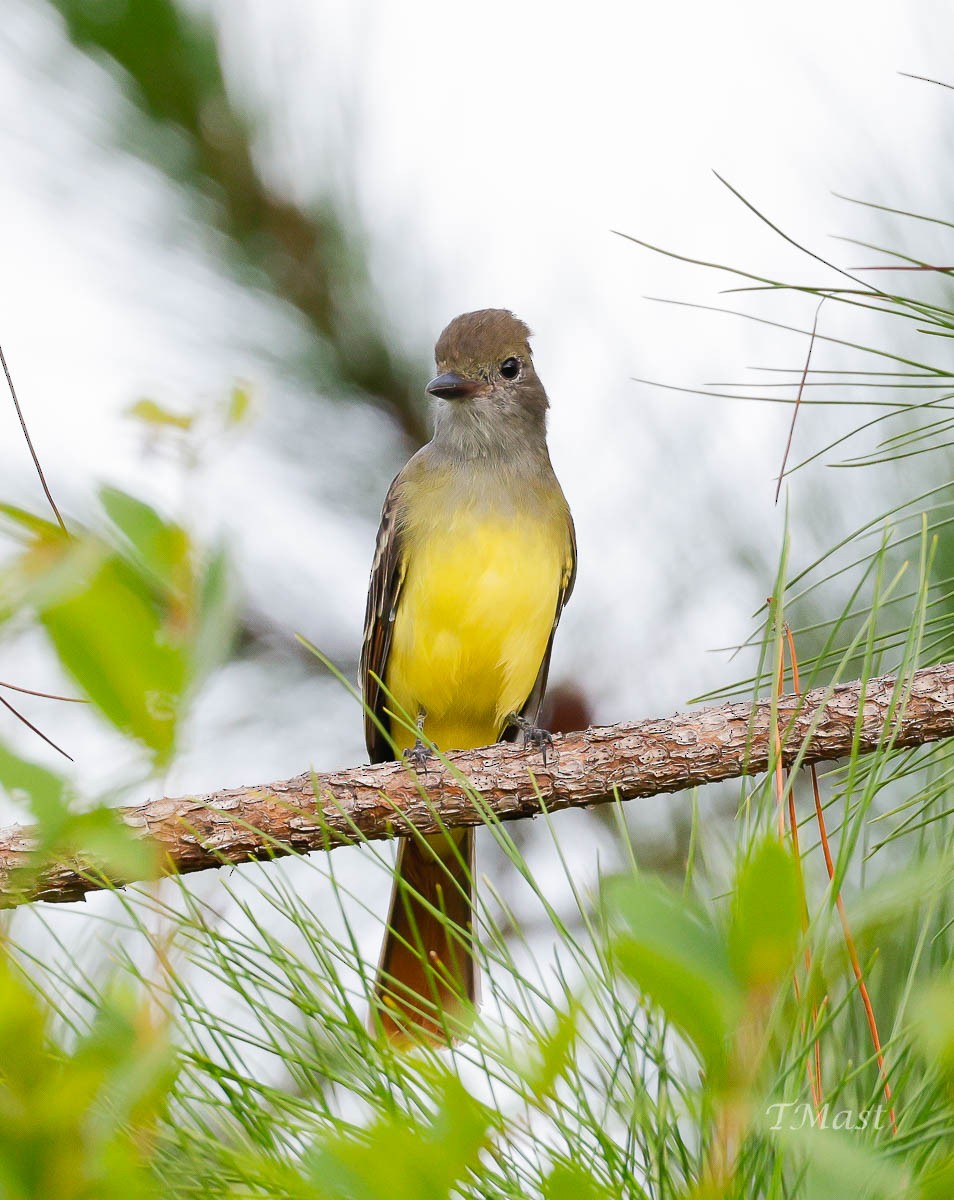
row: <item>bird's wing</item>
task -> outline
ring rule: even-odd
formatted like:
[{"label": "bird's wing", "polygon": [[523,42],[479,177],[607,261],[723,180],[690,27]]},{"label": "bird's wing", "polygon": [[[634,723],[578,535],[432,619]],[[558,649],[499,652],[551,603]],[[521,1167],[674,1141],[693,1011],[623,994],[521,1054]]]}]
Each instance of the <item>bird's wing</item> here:
[{"label": "bird's wing", "polygon": [[384,503],[370,579],[360,666],[360,679],[365,708],[365,737],[371,763],[393,760],[394,752],[388,737],[390,730],[390,719],[385,711],[386,696],[382,686],[385,675],[397,605],[406,570],[401,524],[400,475],[391,484]]},{"label": "bird's wing", "polygon": [[[569,600],[575,583],[577,566],[577,549],[574,523],[571,515],[567,511],[568,531],[568,543],[567,554],[553,623],[539,671],[530,694],[521,709],[519,715],[532,723],[536,724],[547,686],[548,675],[555,633],[561,617],[563,609]],[[514,740],[518,733],[517,729],[511,729],[509,736],[505,734],[504,740]]]}]

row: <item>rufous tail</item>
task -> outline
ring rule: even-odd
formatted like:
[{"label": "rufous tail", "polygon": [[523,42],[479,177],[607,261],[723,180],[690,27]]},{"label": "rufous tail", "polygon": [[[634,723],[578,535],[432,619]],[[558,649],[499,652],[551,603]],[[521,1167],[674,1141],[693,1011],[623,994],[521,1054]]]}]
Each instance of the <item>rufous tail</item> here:
[{"label": "rufous tail", "polygon": [[466,1020],[476,1000],[477,972],[473,954],[472,925],[474,830],[460,829],[423,838],[401,838],[387,929],[375,986],[375,1008],[371,1023],[378,1021],[393,1042],[448,1044],[466,1032]]}]

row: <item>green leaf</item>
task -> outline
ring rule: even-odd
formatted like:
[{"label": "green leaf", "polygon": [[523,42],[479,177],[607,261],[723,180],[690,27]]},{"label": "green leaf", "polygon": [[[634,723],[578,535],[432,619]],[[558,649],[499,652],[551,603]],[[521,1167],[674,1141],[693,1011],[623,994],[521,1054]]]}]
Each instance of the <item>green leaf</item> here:
[{"label": "green leaf", "polygon": [[191,683],[217,665],[228,652],[233,625],[227,563],[223,549],[217,548],[199,575],[189,534],[178,524],[164,520],[151,506],[116,488],[102,488],[101,501],[119,538],[109,541],[86,532],[67,538],[46,523],[26,523],[32,536],[23,552],[0,575],[0,618],[28,607],[36,610],[63,664],[114,727],[139,739],[162,762],[172,751],[179,713]]},{"label": "green leaf", "polygon": [[137,574],[118,557],[107,558],[81,589],[44,607],[40,616],[63,664],[105,716],[115,727],[136,737],[162,761],[172,752],[176,730],[176,721],[187,678],[187,651]]},{"label": "green leaf", "polygon": [[8,503],[0,502],[0,515],[7,518],[6,525],[20,537],[51,537],[64,540],[66,536],[58,524],[22,508]]},{"label": "green leaf", "polygon": [[915,1027],[919,1035],[918,1043],[925,1060],[940,1069],[954,1085],[954,983],[947,980],[935,982],[922,991],[916,1002],[913,1014]]},{"label": "green leaf", "polygon": [[[557,1163],[543,1182],[543,1200],[612,1200],[618,1194],[610,1191],[579,1164],[567,1162]],[[645,1195],[633,1179],[632,1189],[628,1189],[627,1194],[637,1196]]]},{"label": "green leaf", "polygon": [[688,899],[668,889],[657,879],[638,875],[611,880],[607,890],[607,903],[625,925],[615,940],[615,952],[622,969],[692,1045],[712,1077],[721,1078],[727,1065],[728,1042],[742,1009],[742,996],[732,971],[723,937],[706,913]]},{"label": "green leaf", "polygon": [[0,574],[0,621],[26,608],[40,609],[45,605],[82,588],[110,554],[109,549],[95,538],[88,536],[66,537],[58,529],[46,530],[30,540],[25,549]]},{"label": "green leaf", "polygon": [[916,1195],[918,1200],[949,1200],[954,1193],[954,1158],[947,1158],[938,1166],[932,1168],[929,1174],[921,1180]]},{"label": "green leaf", "polygon": [[567,1011],[558,1014],[557,1021],[551,1030],[541,1033],[538,1040],[531,1047],[531,1062],[520,1070],[530,1093],[539,1100],[551,1094],[557,1081],[572,1061],[572,1052],[577,1032],[577,1007],[571,1004]]},{"label": "green leaf", "polygon": [[50,829],[58,829],[68,813],[65,779],[50,770],[21,758],[0,744],[0,788],[14,802],[26,804],[35,820],[42,826],[41,837]]},{"label": "green leaf", "polygon": [[74,1057],[78,1065],[106,1076],[110,1097],[109,1111],[98,1114],[100,1125],[115,1127],[148,1123],[152,1116],[163,1109],[168,1092],[178,1072],[178,1062],[164,1030],[128,983],[112,982],[101,998],[88,1031],[76,1048]]},{"label": "green leaf", "polygon": [[775,839],[769,838],[756,847],[737,876],[728,941],[730,959],[737,978],[745,990],[774,988],[790,972],[801,937],[802,897],[798,870],[792,854]]},{"label": "green leaf", "polygon": [[[801,1200],[842,1200],[846,1197],[859,1200],[895,1200],[910,1194],[908,1173],[896,1160],[879,1153],[860,1139],[858,1130],[846,1125],[847,1132],[834,1129],[830,1124],[839,1114],[825,1116],[827,1127],[812,1128],[810,1124],[782,1123],[781,1128],[773,1137],[795,1159],[805,1166],[798,1195]],[[845,1109],[839,1111],[846,1120],[861,1120],[861,1114]]]},{"label": "green leaf", "polygon": [[25,861],[8,872],[3,886],[6,900],[18,894],[25,898],[31,895],[37,873],[45,866],[73,818],[69,808],[69,797],[66,780],[46,768],[25,760],[0,745],[0,793],[4,793],[16,803],[26,804],[35,822],[35,835],[32,841],[33,849]]},{"label": "green leaf", "polygon": [[181,597],[187,595],[190,579],[190,543],[186,531],[176,523],[165,522],[153,508],[125,492],[111,487],[102,487],[99,492],[100,500],[110,519],[126,540],[140,566],[167,593]]},{"label": "green leaf", "polygon": [[146,1158],[158,1117],[164,1112],[175,1071],[175,1059],[162,1030],[150,1018],[147,1009],[97,996],[93,1023],[70,1054],[55,1045],[50,1030],[51,1007],[26,983],[5,953],[0,953],[0,1188],[5,1197],[41,1197],[45,1200],[136,1200],[159,1195]]},{"label": "green leaf", "polygon": [[434,1113],[429,1121],[416,1121],[402,1113],[379,1120],[358,1137],[332,1139],[310,1157],[308,1174],[328,1200],[444,1200],[456,1193],[456,1186],[478,1165],[479,1153],[486,1144],[491,1111],[471,1097],[460,1082],[449,1076],[438,1089]]},{"label": "green leaf", "polygon": [[138,835],[124,823],[116,811],[108,807],[100,806],[85,812],[72,815],[59,833],[58,848],[86,862],[112,880],[117,881],[150,879],[157,875],[160,860],[158,847]]},{"label": "green leaf", "polygon": [[227,658],[233,640],[235,623],[235,603],[228,559],[224,546],[219,546],[211,553],[198,586],[198,607],[193,656],[193,672],[196,679],[204,678]]},{"label": "green leaf", "polygon": [[227,404],[225,418],[226,428],[235,428],[246,421],[251,409],[251,393],[248,387],[242,384],[236,384],[232,389]]},{"label": "green leaf", "polygon": [[184,431],[190,430],[195,419],[193,414],[173,412],[151,399],[143,398],[136,402],[127,409],[125,415],[155,429],[172,428]]},{"label": "green leaf", "polygon": [[[66,781],[51,771],[19,757],[0,745],[0,790],[15,801],[26,803],[36,823],[35,852],[28,867],[23,868],[21,887],[28,889],[34,872],[55,856],[75,856],[114,880],[153,878],[158,873],[159,855],[155,846],[138,835],[123,822],[114,808],[102,806],[78,813],[71,813]],[[8,887],[16,885],[17,881],[7,880]]]},{"label": "green leaf", "polygon": [[[874,946],[885,933],[907,918],[922,905],[948,892],[951,884],[952,866],[949,853],[927,854],[902,868],[869,880],[860,894],[847,896],[846,901],[850,928],[858,941],[870,940]],[[837,953],[843,953],[843,941],[839,933],[835,939]]]}]

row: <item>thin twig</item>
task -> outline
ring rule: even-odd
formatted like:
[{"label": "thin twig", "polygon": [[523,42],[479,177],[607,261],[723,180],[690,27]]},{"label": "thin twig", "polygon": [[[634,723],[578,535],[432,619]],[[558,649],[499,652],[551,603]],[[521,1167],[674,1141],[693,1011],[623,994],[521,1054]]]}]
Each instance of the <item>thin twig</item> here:
[{"label": "thin twig", "polygon": [[912,80],[924,82],[950,90],[954,90],[954,85],[938,80],[920,75],[901,71],[899,74]]},{"label": "thin twig", "polygon": [[70,755],[33,724],[29,720],[4,698],[0,695],[0,705],[2,705],[34,733],[59,753],[72,762],[74,761]]},{"label": "thin twig", "polygon": [[54,513],[61,530],[66,534],[67,530],[62,517],[54,501],[29,433],[15,389],[10,371],[3,353],[2,346],[0,346],[0,360],[20,424],[25,439],[46,497]]},{"label": "thin twig", "polygon": [[795,427],[802,401],[802,397],[810,367],[811,357],[815,341],[820,310],[828,296],[821,299],[816,309],[807,353],[794,406],[776,489],[775,500],[776,505],[779,499],[782,483],[786,473],[787,464],[792,444]]},{"label": "thin twig", "polygon": [[926,264],[918,264],[916,265],[891,265],[861,266],[850,268],[855,271],[926,271],[944,273],[948,273],[954,271],[954,267],[948,266],[937,266]]},{"label": "thin twig", "polygon": [[79,697],[71,697],[40,691],[9,683],[10,682],[0,681],[0,688],[39,698],[43,698],[63,702],[85,704],[90,702],[87,699]]},{"label": "thin twig", "polygon": [[716,171],[712,171],[720,183],[725,187],[747,208],[760,220],[785,241],[798,250],[824,266],[849,279],[860,286],[865,293],[871,292],[881,296],[881,290],[854,278],[849,271],[841,268],[800,243],[774,223],[737,189]]},{"label": "thin twig", "polygon": [[847,951],[864,1009],[878,1067],[893,1133],[898,1134],[897,1123],[892,1098],[892,1093],[875,1015],[840,890],[835,883],[835,871],[822,806],[816,772],[813,765],[811,771],[816,815],[826,867],[831,885],[835,890],[835,899]]}]

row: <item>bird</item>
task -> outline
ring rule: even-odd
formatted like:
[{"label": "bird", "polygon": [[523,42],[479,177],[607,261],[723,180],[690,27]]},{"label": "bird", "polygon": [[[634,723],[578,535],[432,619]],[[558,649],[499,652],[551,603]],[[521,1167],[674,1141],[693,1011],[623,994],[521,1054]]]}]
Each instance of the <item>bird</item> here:
[{"label": "bird", "polygon": [[[372,763],[404,758],[411,768],[425,771],[430,753],[472,749],[508,739],[539,748],[545,756],[551,736],[536,725],[546,686],[555,632],[576,580],[576,535],[570,509],[550,462],[546,433],[548,396],[534,366],[528,326],[507,309],[485,309],[456,316],[443,330],[435,346],[436,375],[425,388],[435,402],[433,435],[392,481],[384,502],[370,579],[360,668],[367,749]],[[459,1039],[477,1004],[478,975],[473,942],[474,829],[401,837],[387,925],[373,995],[371,1023],[398,1044],[449,1044]]]}]

